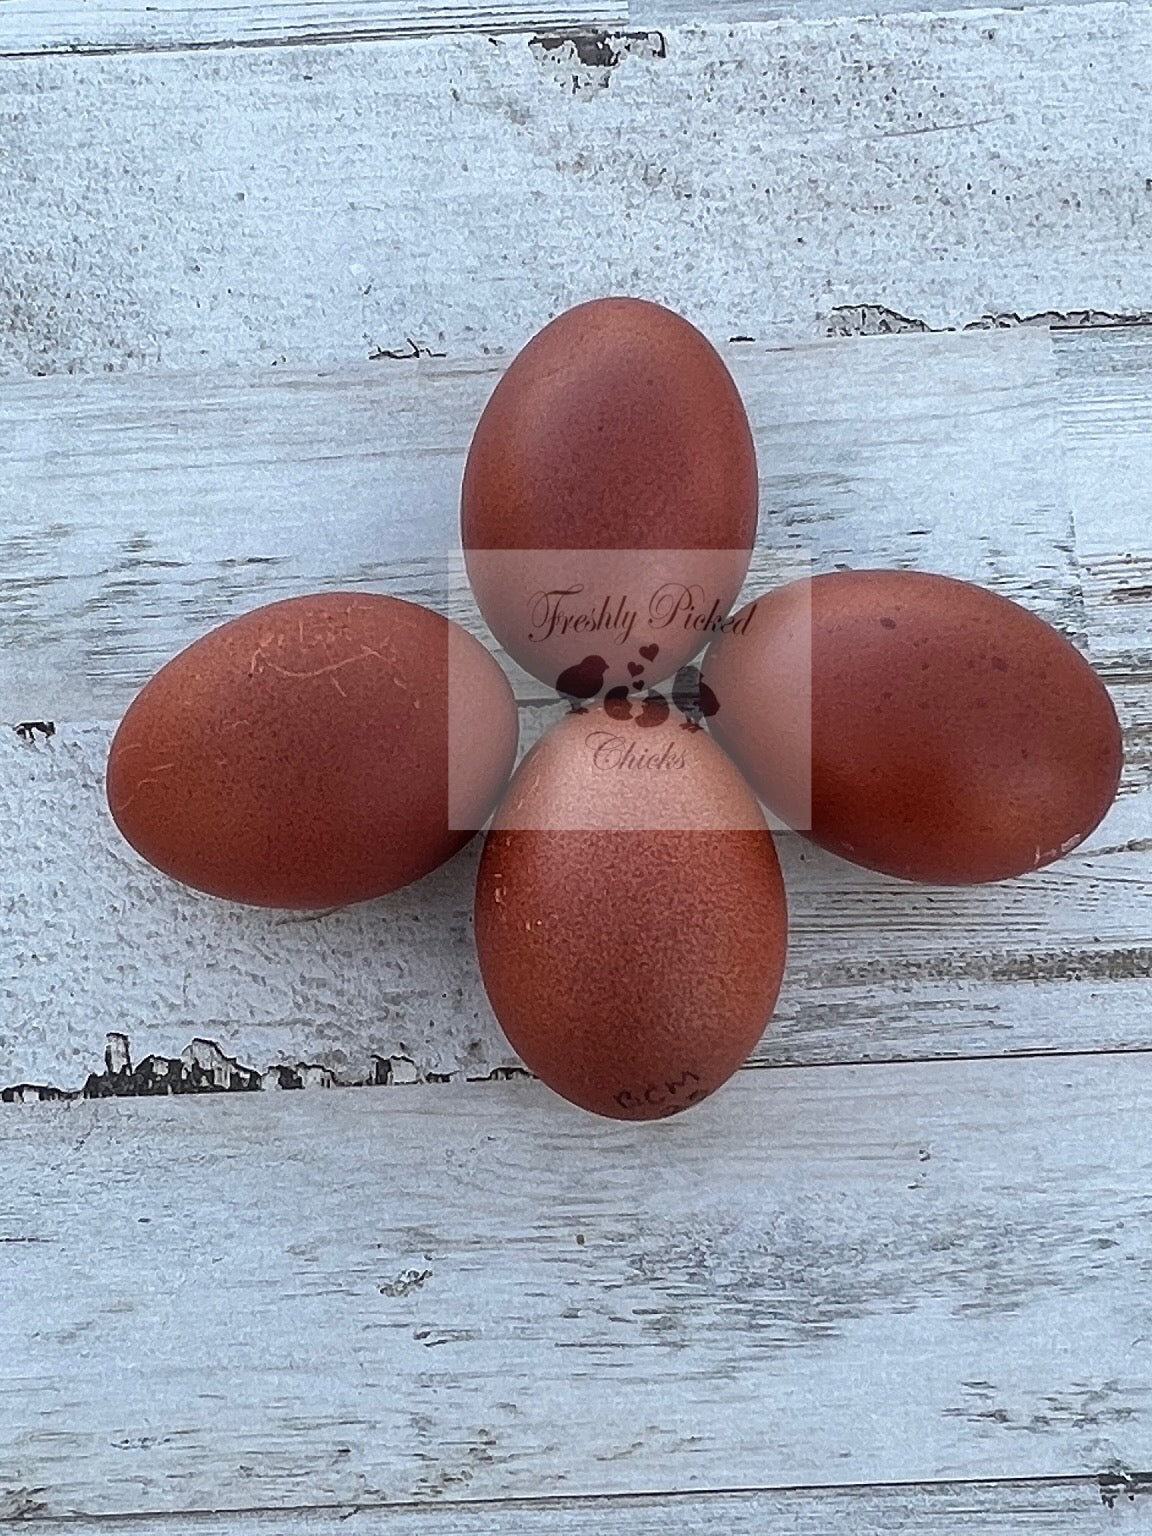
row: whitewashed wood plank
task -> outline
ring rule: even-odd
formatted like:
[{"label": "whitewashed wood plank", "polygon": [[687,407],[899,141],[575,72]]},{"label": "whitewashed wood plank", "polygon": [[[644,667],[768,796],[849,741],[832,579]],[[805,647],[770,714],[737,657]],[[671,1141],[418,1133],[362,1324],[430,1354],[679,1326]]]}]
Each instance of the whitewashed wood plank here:
[{"label": "whitewashed wood plank", "polygon": [[[107,1035],[124,1033],[135,1063],[150,1055],[176,1059],[201,1037],[247,1070],[211,1080],[215,1086],[279,1086],[279,1068],[311,1067],[310,1082],[486,1076],[518,1064],[488,1007],[476,966],[470,925],[476,846],[420,883],[387,898],[322,915],[250,909],[189,891],[151,869],[121,840],[105,809],[102,773],[112,727],[63,727],[47,743],[0,736],[0,818],[17,852],[5,865],[0,934],[0,1090],[31,1084],[77,1093],[102,1066]],[[791,834],[779,838],[792,918],[789,964],[776,1016],[753,1060],[784,1064],[1152,1046],[1152,791],[1122,798],[1092,839],[1056,866],[1001,885],[965,889],[913,887],[848,865]],[[139,1079],[104,1086],[141,1092]]]},{"label": "whitewashed wood plank", "polygon": [[[554,36],[573,35],[576,47],[590,62],[609,57],[619,42],[612,29],[665,30],[673,26],[776,20],[784,16],[835,18],[854,14],[844,0],[639,0],[577,4],[560,0],[338,0],[237,0],[227,6],[206,0],[20,0],[4,0],[0,10],[0,57],[31,53],[145,51],[230,45],[272,45],[288,42],[335,42],[478,31],[536,30]],[[974,0],[939,0],[936,11],[977,8]],[[915,9],[912,0],[885,0],[880,12]]]},{"label": "whitewashed wood plank", "polygon": [[1092,612],[1088,636],[1090,653],[1104,660],[1126,659],[1152,669],[1152,326],[1057,333],[1053,339],[1061,396],[1069,488],[1087,602]]},{"label": "whitewashed wood plank", "polygon": [[[1152,1530],[1152,1491],[1149,1476],[1117,1471],[1095,1477],[951,1483],[915,1486],[787,1489],[590,1499],[561,1498],[407,1507],[351,1505],[337,1510],[300,1510],[217,1515],[131,1517],[69,1522],[76,1536],[348,1536],[348,1519],[363,1536],[605,1536],[664,1536],[671,1527],[680,1536],[923,1536],[1069,1536],[1069,1532],[1122,1532],[1127,1536]],[[22,1515],[20,1530],[30,1536],[48,1536],[59,1524]],[[16,1493],[12,1507],[36,1510],[36,1498]]]},{"label": "whitewashed wood plank", "polygon": [[1147,1450],[1152,1399],[1146,1268],[1152,1260],[1152,1147],[1145,1132],[1152,1085],[1150,1054],[749,1073],[690,1115],[656,1127],[599,1122],[555,1102],[538,1085],[206,1099],[178,1106],[136,1102],[41,1106],[0,1115],[5,1309],[0,1314],[0,1486],[34,1491],[40,1514],[58,1516],[350,1504],[955,1478],[1086,1476],[1139,1465]]},{"label": "whitewashed wood plank", "polygon": [[1126,729],[1129,783],[1152,784],[1152,326],[1105,328],[1092,332],[1061,332],[1054,336],[1069,494],[1085,600],[1088,651],[1110,686]]},{"label": "whitewashed wood plank", "polygon": [[[792,17],[832,19],[864,13],[858,5],[854,14],[850,0],[629,0],[629,21],[631,26],[664,29],[708,23],[714,25],[722,21],[747,23],[772,21]],[[917,0],[883,0],[869,8],[867,14],[917,10]],[[990,9],[986,6],[978,7],[974,0],[933,0],[932,13],[937,14],[966,9]],[[1021,0],[1022,6],[1034,4],[1038,0]],[[1072,4],[1082,4],[1084,0],[1067,0]]]},{"label": "whitewashed wood plank", "polygon": [[933,328],[1054,310],[1148,311],[1152,304],[1147,238],[1152,131],[1145,86],[1152,75],[1152,18],[1147,7],[1108,3],[1006,11],[687,27],[624,42],[605,65],[526,36],[303,48],[7,61],[0,65],[0,368],[47,372],[134,367],[351,363],[414,342],[456,356],[517,347],[552,314],[585,297],[624,290],[668,301],[713,334],[789,340],[821,334],[841,306],[879,305]]},{"label": "whitewashed wood plank", "polygon": [[59,52],[71,54],[125,51],[157,51],[225,45],[273,45],[291,42],[329,42],[480,31],[487,33],[532,29],[553,33],[622,26],[627,20],[627,0],[493,0],[232,0],[231,5],[208,0],[33,0],[2,0],[0,7],[0,57]]},{"label": "whitewashed wood plank", "polygon": [[[146,674],[209,624],[269,598],[322,585],[376,586],[439,602],[427,562],[400,556],[454,539],[456,490],[469,430],[502,365],[422,361],[327,378],[273,374],[8,381],[0,390],[9,428],[0,471],[8,522],[3,676],[10,719],[117,713]],[[49,742],[9,739],[0,761],[4,824],[24,843],[24,857],[7,871],[7,1017],[0,1024],[0,1089],[30,1082],[76,1092],[100,1066],[107,1033],[126,1033],[133,1057],[179,1058],[195,1036],[210,1038],[255,1077],[310,1063],[309,1081],[485,1075],[514,1063],[482,997],[469,938],[471,858],[387,902],[307,921],[246,911],[184,892],[152,873],[119,842],[105,816],[100,783],[109,727],[64,729]],[[764,479],[764,538],[817,564],[910,562],[975,577],[1027,602],[1074,634],[1084,630],[1048,336],[1036,331],[872,338],[777,350],[736,345],[728,351],[756,427]],[[1145,917],[1151,809],[1141,735],[1133,734],[1125,797],[1090,844],[1053,870],[980,892],[925,892],[864,873],[786,839],[794,932],[789,980],[758,1060],[808,1061],[1145,1045],[1151,937]],[[124,936],[113,951],[99,937],[112,928]],[[540,722],[525,714],[527,740]]]},{"label": "whitewashed wood plank", "polygon": [[[116,718],[156,667],[213,625],[275,598],[328,587],[387,591],[444,608],[493,643],[469,598],[448,584],[448,556],[457,549],[459,484],[471,431],[505,363],[425,360],[358,367],[329,374],[257,371],[0,380],[0,720]],[[749,343],[725,346],[756,435],[762,485],[759,553],[745,590],[751,596],[777,580],[782,558],[825,569],[837,564],[913,564],[979,580],[1031,606],[1071,634],[1083,629],[1050,339],[1046,331],[1013,331],[843,339],[779,349]],[[504,658],[522,696],[539,697],[541,689]]]}]

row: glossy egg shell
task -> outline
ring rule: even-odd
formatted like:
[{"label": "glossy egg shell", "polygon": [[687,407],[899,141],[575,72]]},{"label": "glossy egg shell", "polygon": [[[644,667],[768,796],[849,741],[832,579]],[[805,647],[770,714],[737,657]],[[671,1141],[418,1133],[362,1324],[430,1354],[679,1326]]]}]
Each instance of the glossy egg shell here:
[{"label": "glossy egg shell", "polygon": [[234,901],[285,908],[331,907],[379,896],[419,878],[456,852],[489,815],[513,767],[518,733],[515,700],[499,666],[477,641],[442,616],[415,604],[374,594],[334,593],[289,599],[253,611],[214,630],[181,652],[147,683],[124,715],[110,748],[106,784],[110,811],[123,836],[153,865],[190,886]]},{"label": "glossy egg shell", "polygon": [[704,664],[704,678],[718,705],[708,725],[742,767],[766,805],[828,849],[854,862],[905,879],[951,885],[1003,880],[1050,863],[1084,839],[1104,817],[1116,793],[1122,764],[1121,730],[1107,690],[1080,652],[1054,628],[1024,608],[973,583],[900,569],[833,572],[770,592],[744,609],[733,632],[713,644]]},{"label": "glossy egg shell", "polygon": [[[755,446],[741,397],[723,359],[700,331],[674,312],[646,300],[613,296],[578,305],[542,328],[513,359],[484,408],[468,453],[461,496],[461,533],[469,575],[482,612],[494,633],[516,661],[551,687],[565,669],[600,654],[609,666],[608,686],[628,679],[624,668],[643,645],[660,649],[646,659],[649,684],[670,676],[709,640],[708,632],[647,625],[646,610],[662,587],[697,587],[702,614],[715,602],[726,612],[742,587],[756,533],[758,497]],[[589,612],[624,598],[640,615],[625,656],[615,653],[616,635],[573,633],[565,644],[542,649],[529,621],[528,606],[543,590],[578,588]],[[615,551],[610,562],[540,561],[539,551]]]},{"label": "glossy egg shell", "polygon": [[[784,970],[787,922],[785,895],[773,840],[751,793],[733,766],[703,731],[689,732],[676,711],[655,725],[615,721],[595,709],[567,717],[524,758],[486,839],[476,880],[475,933],[483,980],[498,1021],[527,1066],[560,1095],[593,1113],[621,1119],[662,1118],[698,1103],[731,1076],[757,1043],[772,1013]],[[613,765],[597,771],[588,743],[609,734],[620,743]],[[666,762],[653,770],[626,767],[631,747],[636,762]]]}]

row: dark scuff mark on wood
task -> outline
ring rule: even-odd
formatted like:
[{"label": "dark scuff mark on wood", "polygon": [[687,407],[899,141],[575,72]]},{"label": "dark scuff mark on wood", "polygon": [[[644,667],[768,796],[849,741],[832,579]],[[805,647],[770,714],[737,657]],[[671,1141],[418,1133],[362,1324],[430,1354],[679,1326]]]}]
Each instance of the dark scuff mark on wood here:
[{"label": "dark scuff mark on wood", "polygon": [[666,41],[661,31],[647,30],[633,33],[598,31],[533,36],[529,41],[529,48],[539,62],[549,67],[560,81],[571,88],[572,95],[589,95],[609,87],[612,72],[627,55],[647,59],[663,59],[667,57]]},{"label": "dark scuff mark on wood", "polygon": [[386,1282],[378,1286],[379,1293],[392,1298],[403,1298],[416,1290],[422,1289],[434,1272],[430,1269],[417,1270],[408,1268],[390,1282]]},{"label": "dark scuff mark on wood", "polygon": [[1133,1504],[1138,1496],[1152,1493],[1152,1472],[1107,1471],[1099,1474],[1098,1480],[1101,1502],[1109,1509],[1113,1509],[1118,1499],[1125,1499]]},{"label": "dark scuff mark on wood", "polygon": [[56,727],[54,721],[30,720],[15,724],[12,728],[18,737],[25,742],[34,742],[39,738],[47,740],[56,734]]},{"label": "dark scuff mark on wood", "polygon": [[409,361],[421,358],[444,358],[447,354],[443,351],[438,351],[419,343],[411,337],[405,337],[407,348],[376,348],[368,354],[368,361],[397,360]]}]

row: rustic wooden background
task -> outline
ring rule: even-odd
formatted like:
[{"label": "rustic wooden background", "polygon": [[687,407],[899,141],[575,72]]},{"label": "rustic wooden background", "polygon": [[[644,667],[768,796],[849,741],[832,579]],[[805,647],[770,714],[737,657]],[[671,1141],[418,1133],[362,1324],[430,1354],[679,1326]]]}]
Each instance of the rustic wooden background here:
[{"label": "rustic wooden background", "polygon": [[[270,0],[0,0],[0,911],[0,1529],[116,1536],[328,1536],[353,1528],[380,1536],[888,1536],[1036,1536],[1152,1528],[1152,462],[1152,8],[1147,3],[851,9],[840,0],[636,0],[621,4]],[[902,886],[781,837],[795,935],[779,1012],[746,1072],[690,1116],[642,1128],[593,1121],[524,1077],[485,1005],[470,944],[471,850],[409,892],[328,915],[252,912],[180,890],[118,841],[101,798],[103,759],[118,715],[153,668],[214,623],[280,595],[348,585],[443,602],[483,635],[482,622],[445,584],[471,425],[510,355],[552,314],[611,291],[654,297],[688,314],[723,350],[750,407],[762,472],[761,535],[749,591],[786,556],[831,565],[904,563],[976,578],[1038,610],[1085,648],[1110,685],[1126,726],[1128,765],[1114,812],[1072,857],[1014,883],[967,891]],[[548,713],[520,675],[526,735]]]}]

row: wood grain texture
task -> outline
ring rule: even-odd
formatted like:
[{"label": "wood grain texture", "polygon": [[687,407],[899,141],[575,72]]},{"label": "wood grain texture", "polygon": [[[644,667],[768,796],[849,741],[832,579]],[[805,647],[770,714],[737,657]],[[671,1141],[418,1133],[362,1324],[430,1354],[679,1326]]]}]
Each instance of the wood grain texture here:
[{"label": "wood grain texture", "polygon": [[[665,29],[707,23],[713,25],[723,21],[738,23],[767,22],[789,17],[834,19],[861,13],[862,7],[854,7],[845,0],[629,0],[629,26]],[[868,9],[870,14],[910,11],[918,9],[918,0],[884,0]],[[933,14],[979,8],[973,0],[936,0],[931,9]],[[1092,3],[1092,0],[1067,0],[1070,4]],[[1024,6],[1036,4],[1039,0],[1021,0]]]},{"label": "wood grain texture", "polygon": [[[683,25],[770,21],[785,17],[840,17],[854,13],[844,0],[645,0],[611,0],[577,5],[570,0],[345,0],[235,0],[228,6],[201,0],[2,0],[0,7],[0,57],[53,53],[145,52],[224,46],[265,46],[298,42],[338,42],[478,31],[536,30],[551,35],[576,34],[588,55],[603,55],[615,45],[609,29],[662,30]],[[935,11],[977,8],[974,0],[942,0]],[[916,9],[911,0],[885,0],[881,13]]]},{"label": "wood grain texture", "polygon": [[393,0],[241,0],[221,5],[209,0],[79,0],[0,0],[0,57],[27,54],[157,51],[230,45],[273,45],[294,42],[323,42],[479,31],[497,33],[510,30],[570,31],[623,25],[628,17],[626,0],[580,3],[569,0]]},{"label": "wood grain texture", "polygon": [[[0,720],[116,718],[156,667],[213,625],[275,598],[329,587],[387,591],[447,610],[492,644],[468,593],[450,580],[449,560],[458,549],[459,484],[472,429],[506,362],[431,360],[368,365],[326,374],[259,371],[0,380]],[[785,561],[815,565],[911,563],[979,580],[1029,604],[1072,635],[1084,627],[1051,342],[1047,331],[1021,330],[851,339],[778,349],[752,343],[724,346],[755,432],[761,479],[760,537],[747,595],[772,585]],[[540,697],[540,687],[508,662],[522,697]]]},{"label": "wood grain texture", "polygon": [[[0,741],[0,818],[20,852],[5,869],[0,1089],[31,1083],[76,1093],[102,1066],[106,1035],[124,1033],[135,1064],[151,1054],[174,1062],[204,1037],[249,1074],[222,1067],[209,1083],[331,1082],[486,1076],[516,1064],[488,1009],[475,967],[469,916],[475,849],[407,893],[321,917],[251,911],[190,893],[157,875],[118,839],[104,808],[101,776],[113,719],[152,669],[214,622],[274,597],[322,586],[366,586],[442,603],[441,561],[410,556],[454,542],[457,485],[471,426],[502,364],[422,360],[327,376],[261,373],[10,380],[0,386],[0,498],[6,507],[0,681],[8,719],[56,719],[54,738]],[[1094,477],[1077,474],[1068,413],[1092,407],[1061,391],[1081,347],[1080,392],[1112,374],[1098,359],[1129,356],[1141,335],[1115,331],[1060,340],[1059,371],[1047,332],[1020,330],[839,340],[783,349],[738,345],[727,350],[755,426],[764,488],[756,583],[771,578],[772,548],[818,565],[907,563],[973,577],[1026,602],[1081,640],[1105,666],[1128,722],[1129,759],[1121,800],[1090,842],[1053,868],[997,888],[925,891],[855,869],[792,838],[781,839],[794,923],[790,965],[776,1017],[754,1060],[794,1063],[1147,1047],[1152,1006],[1152,711],[1132,664],[1131,634],[1111,635],[1108,594],[1090,584],[1084,605],[1075,544],[1124,551],[1145,524],[1122,465],[1107,457]],[[539,732],[547,711],[524,710],[525,740]],[[1135,422],[1143,407],[1131,389],[1124,398]]]},{"label": "wood grain texture", "polygon": [[1149,1110],[1152,1054],[748,1073],[691,1114],[653,1128],[591,1121],[530,1084],[388,1093],[216,1097],[177,1106],[119,1102],[36,1107],[0,1116],[4,1308],[0,1316],[0,1487],[28,1490],[41,1516],[256,1508],[858,1482],[1094,1475],[1137,1466],[1147,1449],[1151,1403],[1148,1298],[1136,1278],[1151,1262]]},{"label": "wood grain texture", "polygon": [[[1069,1532],[1137,1534],[1152,1531],[1152,1489],[1146,1476],[1108,1471],[1090,1478],[978,1481],[895,1487],[799,1488],[721,1493],[680,1492],[673,1495],[472,1502],[401,1507],[358,1504],[340,1508],[178,1516],[140,1516],[68,1522],[74,1536],[348,1536],[348,1520],[364,1536],[605,1536],[663,1536],[671,1528],[680,1536],[919,1536],[1069,1536]],[[20,1519],[21,1536],[47,1536],[60,1530],[60,1524],[26,1512]],[[36,1498],[16,1493],[10,1507],[34,1512]]]},{"label": "wood grain texture", "polygon": [[1136,327],[1130,332],[1120,329],[1102,330],[1093,335],[1054,336],[1055,358],[1060,385],[1062,433],[1066,446],[1066,468],[1073,505],[1084,509],[1077,547],[1086,599],[1093,612],[1091,652],[1103,662],[1126,658],[1133,667],[1152,668],[1152,327]]},{"label": "wood grain texture", "polygon": [[1130,333],[1120,329],[1054,337],[1069,496],[1077,531],[1076,542],[1085,604],[1092,617],[1088,630],[1089,653],[1113,692],[1126,732],[1129,783],[1152,784],[1152,328],[1138,327]]},{"label": "wood grain texture", "polygon": [[[271,1068],[313,1066],[320,1082],[440,1077],[481,1078],[518,1063],[489,1010],[477,970],[471,928],[476,845],[423,881],[384,899],[320,915],[249,909],[185,889],[153,870],[122,841],[107,814],[102,784],[110,727],[64,728],[48,744],[0,740],[0,821],[16,838],[16,855],[5,870],[0,1029],[0,1089],[26,1083],[77,1091],[102,1067],[107,1034],[126,1034],[134,1061],[150,1054],[175,1059],[195,1037],[209,1039],[261,1081]],[[1152,1047],[1152,793],[1123,797],[1094,837],[1056,866],[998,886],[966,888],[913,887],[845,864],[791,834],[778,838],[792,913],[789,964],[774,1020],[752,1059],[770,1064]]]},{"label": "wood grain texture", "polygon": [[143,367],[348,365],[413,342],[455,357],[516,348],[549,317],[583,298],[621,290],[667,301],[714,335],[788,341],[821,335],[840,306],[878,305],[936,329],[1054,310],[1152,310],[1148,257],[1152,166],[1152,10],[1107,3],[1014,11],[696,26],[633,36],[587,64],[573,42],[554,47],[528,36],[90,58],[23,58],[0,63],[0,369],[50,373]]}]

